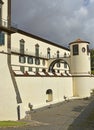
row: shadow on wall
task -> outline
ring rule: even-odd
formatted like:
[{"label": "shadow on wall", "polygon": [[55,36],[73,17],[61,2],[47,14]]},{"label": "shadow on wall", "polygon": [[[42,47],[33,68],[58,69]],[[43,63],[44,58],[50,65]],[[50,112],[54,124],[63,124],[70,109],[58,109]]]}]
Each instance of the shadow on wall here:
[{"label": "shadow on wall", "polygon": [[[94,99],[92,100],[91,100],[90,104],[86,107],[84,111],[81,112],[81,113],[74,121],[69,127],[68,130],[94,130]],[[73,111],[80,111],[83,109],[79,106],[75,108],[74,107]],[[93,118],[91,118],[91,116],[93,113]],[[88,100],[90,100],[89,98]]]}]

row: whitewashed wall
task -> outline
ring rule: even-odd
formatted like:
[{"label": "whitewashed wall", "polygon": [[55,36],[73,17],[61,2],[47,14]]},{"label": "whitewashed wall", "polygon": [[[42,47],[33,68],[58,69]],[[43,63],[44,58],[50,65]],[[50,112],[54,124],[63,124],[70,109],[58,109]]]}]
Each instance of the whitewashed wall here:
[{"label": "whitewashed wall", "polygon": [[74,94],[72,95],[77,96],[82,98],[86,97],[89,97],[90,95],[91,90],[94,89],[94,76],[93,78],[91,77],[74,77],[73,79],[74,87],[73,85],[74,90],[73,88],[74,92]]},{"label": "whitewashed wall", "polygon": [[[68,98],[72,98],[73,94],[72,82],[72,78],[71,77],[67,78],[69,77],[16,77],[16,79],[23,102],[21,105],[21,117],[24,117],[25,115],[25,113],[28,109],[29,111],[28,104],[29,103],[31,103],[33,106],[33,108],[39,108],[50,104],[54,104],[55,103],[64,101],[64,96],[66,96]],[[47,99],[46,91],[49,89],[52,89],[53,93],[53,101],[47,103],[46,101]]]},{"label": "whitewashed wall", "polygon": [[0,59],[1,63],[0,68],[0,120],[17,120],[17,107],[16,96],[14,88],[10,74],[7,63],[7,55],[3,54],[0,54]]},{"label": "whitewashed wall", "polygon": [[12,34],[12,38],[11,39],[12,43],[11,48],[18,49],[19,49],[20,45],[19,47],[20,43],[19,45],[21,39],[24,39],[25,43],[25,51],[27,51],[27,53],[30,52],[33,54],[35,54],[35,45],[38,44],[39,44],[39,51],[41,54],[42,55],[46,57],[47,57],[47,48],[49,47],[51,50],[51,56],[53,57],[57,57],[56,52],[59,51],[60,51],[60,56],[63,57],[65,52],[69,55],[71,53],[69,51],[62,48],[57,47],[49,44],[45,42],[32,38],[19,33],[14,33],[16,34]]},{"label": "whitewashed wall", "polygon": [[8,6],[7,8],[8,3],[8,0],[3,0],[4,4],[3,4],[2,17],[3,19],[7,20],[7,12]]}]

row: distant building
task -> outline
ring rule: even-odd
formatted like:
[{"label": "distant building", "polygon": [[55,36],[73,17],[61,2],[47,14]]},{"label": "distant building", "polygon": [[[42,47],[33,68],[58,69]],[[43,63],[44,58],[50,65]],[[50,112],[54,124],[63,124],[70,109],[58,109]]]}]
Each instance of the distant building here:
[{"label": "distant building", "polygon": [[70,49],[67,48],[36,36],[23,31],[19,29],[12,23],[11,18],[11,0],[0,0],[0,62],[1,60],[0,69],[0,120],[15,120],[26,117],[26,112],[33,108],[34,109],[61,102],[67,99],[81,98],[90,97],[91,92],[94,88],[94,78],[91,74],[90,61],[89,42],[78,39],[76,41],[69,43]]}]

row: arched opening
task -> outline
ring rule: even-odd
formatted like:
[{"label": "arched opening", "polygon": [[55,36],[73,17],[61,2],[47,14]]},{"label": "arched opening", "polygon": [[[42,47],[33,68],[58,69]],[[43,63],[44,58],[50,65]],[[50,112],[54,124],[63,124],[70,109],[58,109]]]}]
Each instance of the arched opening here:
[{"label": "arched opening", "polygon": [[[60,71],[60,67],[62,67],[61,70],[65,72],[67,71],[70,72],[70,67],[68,63],[66,61],[62,59],[57,59],[53,61],[50,65],[48,71],[53,73],[55,71],[54,66],[59,63],[59,64],[63,64],[63,68],[61,65],[59,68]],[[58,68],[57,67],[57,69],[58,69]]]},{"label": "arched opening", "polygon": [[46,102],[51,102],[53,99],[53,93],[51,89],[49,89],[46,91],[46,95],[47,97]]}]

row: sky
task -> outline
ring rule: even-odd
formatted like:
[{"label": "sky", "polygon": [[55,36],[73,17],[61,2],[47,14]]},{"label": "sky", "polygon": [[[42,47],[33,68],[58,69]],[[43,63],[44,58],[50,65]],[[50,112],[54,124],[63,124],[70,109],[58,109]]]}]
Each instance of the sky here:
[{"label": "sky", "polygon": [[53,42],[63,46],[69,47],[68,46],[69,43],[74,41],[79,38],[82,40],[84,40],[90,42],[90,48],[94,48],[94,0],[11,0],[12,2],[12,22],[18,25],[17,26],[17,27],[25,31],[35,35]]}]

